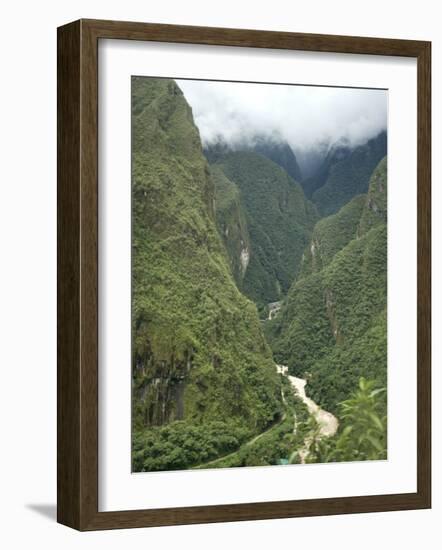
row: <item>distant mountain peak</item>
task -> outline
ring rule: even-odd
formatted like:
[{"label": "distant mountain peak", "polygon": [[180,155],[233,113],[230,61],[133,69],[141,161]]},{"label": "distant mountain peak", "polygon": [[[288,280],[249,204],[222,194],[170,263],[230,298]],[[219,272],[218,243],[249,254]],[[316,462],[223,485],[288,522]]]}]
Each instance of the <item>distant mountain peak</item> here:
[{"label": "distant mountain peak", "polygon": [[274,132],[268,135],[262,135],[258,134],[247,140],[237,141],[229,143],[223,138],[208,144],[204,145],[204,152],[208,160],[212,163],[217,161],[228,153],[235,152],[248,152],[252,151],[258,153],[274,162],[280,166],[296,181],[300,182],[302,179],[302,174],[295,154],[290,146],[279,133]]}]

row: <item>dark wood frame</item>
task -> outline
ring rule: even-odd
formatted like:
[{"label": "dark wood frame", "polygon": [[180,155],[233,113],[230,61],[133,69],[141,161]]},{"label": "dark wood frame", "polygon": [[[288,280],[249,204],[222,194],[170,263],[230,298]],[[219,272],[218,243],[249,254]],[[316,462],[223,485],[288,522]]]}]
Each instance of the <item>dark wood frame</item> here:
[{"label": "dark wood frame", "polygon": [[[58,522],[80,530],[91,530],[338,514],[429,508],[431,504],[431,372],[430,368],[431,322],[430,237],[431,162],[431,42],[416,41],[184,26],[93,20],[80,20],[58,28],[58,412]],[[418,367],[417,390],[418,423],[417,493],[253,503],[128,511],[98,512],[98,180],[98,124],[98,40],[102,38],[246,47],[414,57],[418,67],[418,144]]]}]

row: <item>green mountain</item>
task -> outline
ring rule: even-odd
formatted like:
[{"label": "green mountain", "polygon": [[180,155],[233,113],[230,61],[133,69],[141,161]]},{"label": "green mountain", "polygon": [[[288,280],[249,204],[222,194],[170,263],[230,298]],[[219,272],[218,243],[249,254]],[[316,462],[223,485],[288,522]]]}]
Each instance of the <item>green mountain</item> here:
[{"label": "green mountain", "polygon": [[285,170],[292,179],[298,182],[302,182],[302,173],[295,154],[287,142],[261,138],[256,141],[253,147],[253,151],[262,155],[276,163]]},{"label": "green mountain", "polygon": [[[233,269],[238,285],[244,293],[260,306],[280,299],[287,291],[298,272],[303,252],[310,239],[314,224],[318,218],[315,207],[305,197],[301,187],[281,167],[257,152],[229,152],[218,159],[211,169],[215,175],[215,183],[223,188],[216,192],[221,196],[229,187],[229,195],[235,196],[235,206],[226,212],[225,202],[216,201],[216,214],[221,233],[230,256]],[[220,176],[221,171],[229,181],[230,187]],[[232,218],[232,214],[236,214],[236,219]],[[244,221],[247,225],[246,232]]]},{"label": "green mountain", "polygon": [[266,324],[266,330],[276,361],[288,365],[292,374],[309,378],[309,395],[327,410],[334,412],[338,411],[338,403],[347,398],[357,386],[360,377],[377,380],[381,385],[386,383],[387,350],[386,343],[387,272],[387,233],[386,218],[387,184],[387,163],[385,158],[379,164],[371,178],[367,195],[363,198],[357,197],[336,214],[318,222],[314,230],[312,240],[304,256],[305,262],[302,273],[292,286],[281,311],[276,319]]},{"label": "green mountain", "polygon": [[250,254],[250,239],[246,215],[241,202],[240,192],[236,184],[229,180],[225,175],[220,166],[215,164],[211,168],[211,173],[215,188],[215,203],[216,219],[220,235],[224,243],[229,259],[231,270],[238,287],[241,289],[245,273],[248,266]]},{"label": "green mountain", "polygon": [[367,198],[366,195],[357,195],[336,214],[322,219],[315,226],[310,244],[303,253],[300,276],[305,276],[311,273],[320,271],[324,267],[329,264],[337,252],[355,238],[358,228],[361,222],[361,218]]},{"label": "green mountain", "polygon": [[335,213],[355,196],[367,192],[369,183],[370,177],[379,162],[387,153],[387,132],[382,132],[377,136],[366,143],[350,150],[347,146],[334,147],[327,156],[318,174],[314,179],[314,184],[310,183],[311,197],[321,215],[326,216]]},{"label": "green mountain", "polygon": [[332,145],[325,154],[322,150],[324,146],[323,144],[318,153],[319,158],[323,157],[321,162],[316,165],[316,169],[311,169],[312,174],[304,178],[302,185],[306,196],[311,199],[314,193],[325,184],[332,168],[336,164],[343,161],[350,156],[352,150],[347,140],[341,140]]},{"label": "green mountain", "polygon": [[291,178],[301,183],[302,177],[302,173],[295,154],[287,142],[276,137],[271,137],[257,136],[251,141],[240,142],[231,146],[221,140],[204,148],[204,154],[210,163],[214,163],[221,159],[228,154],[234,152],[253,152],[258,153],[277,164],[287,172]]},{"label": "green mountain", "polygon": [[358,235],[362,235],[369,231],[370,229],[379,225],[387,223],[387,158],[385,157],[378,166],[377,170],[373,173],[368,191],[364,210],[362,214],[358,231]]},{"label": "green mountain", "polygon": [[[239,291],[232,276],[227,253],[217,230],[214,211],[216,192],[190,108],[177,84],[173,80],[132,77],[132,228],[132,263],[133,467],[134,471],[185,468],[237,447],[247,434],[259,433],[282,414],[281,384],[268,346],[262,332],[255,305]],[[222,174],[214,172],[219,186]]]}]

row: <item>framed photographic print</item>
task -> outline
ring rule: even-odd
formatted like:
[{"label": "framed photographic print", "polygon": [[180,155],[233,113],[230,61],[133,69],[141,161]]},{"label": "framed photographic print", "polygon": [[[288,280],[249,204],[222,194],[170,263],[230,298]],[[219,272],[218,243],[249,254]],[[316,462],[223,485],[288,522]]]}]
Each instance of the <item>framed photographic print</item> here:
[{"label": "framed photographic print", "polygon": [[88,20],[79,20],[58,29],[58,521],[80,530],[88,530],[428,508],[431,504],[430,397],[430,182],[431,147],[430,42]]}]

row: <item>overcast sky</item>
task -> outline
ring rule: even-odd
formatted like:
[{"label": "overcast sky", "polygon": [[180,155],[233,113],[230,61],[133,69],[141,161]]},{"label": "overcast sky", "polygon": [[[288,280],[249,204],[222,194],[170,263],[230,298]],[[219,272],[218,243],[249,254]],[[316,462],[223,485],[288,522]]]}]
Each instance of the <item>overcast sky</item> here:
[{"label": "overcast sky", "polygon": [[232,145],[243,140],[252,140],[255,135],[274,135],[286,140],[295,149],[309,149],[316,144],[346,138],[355,146],[374,136],[387,127],[387,103],[388,93],[383,90],[368,90],[306,86],[177,80],[177,81],[193,111],[195,121],[205,144],[216,142],[221,138]]}]

